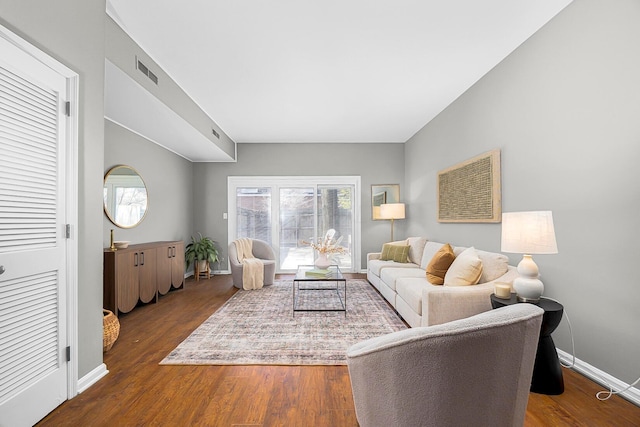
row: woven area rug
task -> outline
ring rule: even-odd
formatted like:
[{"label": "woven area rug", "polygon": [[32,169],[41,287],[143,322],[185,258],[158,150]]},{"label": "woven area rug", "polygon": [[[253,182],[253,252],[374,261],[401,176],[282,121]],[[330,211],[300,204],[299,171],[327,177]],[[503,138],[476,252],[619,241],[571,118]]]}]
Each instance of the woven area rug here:
[{"label": "woven area rug", "polygon": [[[161,362],[165,365],[346,365],[345,352],[351,345],[363,340],[407,328],[403,322],[369,283],[363,280],[348,280],[347,285],[347,312],[319,312],[295,312],[295,317],[292,308],[292,280],[278,281],[271,286],[251,291],[240,290]],[[300,291],[301,298],[297,306],[304,308],[341,307],[336,290]]]}]

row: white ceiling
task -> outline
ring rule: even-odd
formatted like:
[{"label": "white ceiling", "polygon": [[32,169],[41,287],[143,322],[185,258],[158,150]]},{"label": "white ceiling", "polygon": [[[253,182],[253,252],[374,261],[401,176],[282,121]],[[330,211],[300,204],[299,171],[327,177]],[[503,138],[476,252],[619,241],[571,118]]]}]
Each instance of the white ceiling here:
[{"label": "white ceiling", "polygon": [[123,28],[194,100],[235,142],[405,142],[421,128],[568,4],[570,0],[248,0],[108,0],[108,12]]}]

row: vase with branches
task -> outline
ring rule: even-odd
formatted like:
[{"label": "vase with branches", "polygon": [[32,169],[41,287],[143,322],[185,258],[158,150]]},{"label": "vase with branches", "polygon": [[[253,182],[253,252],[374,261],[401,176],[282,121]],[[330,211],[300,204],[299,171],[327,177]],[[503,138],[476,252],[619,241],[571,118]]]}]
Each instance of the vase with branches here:
[{"label": "vase with branches", "polygon": [[318,252],[318,257],[314,264],[319,268],[326,268],[330,265],[333,254],[342,254],[346,253],[346,248],[340,245],[342,239],[342,235],[337,239],[334,238],[336,231],[333,229],[329,229],[323,238],[318,239],[318,241],[304,242]]}]

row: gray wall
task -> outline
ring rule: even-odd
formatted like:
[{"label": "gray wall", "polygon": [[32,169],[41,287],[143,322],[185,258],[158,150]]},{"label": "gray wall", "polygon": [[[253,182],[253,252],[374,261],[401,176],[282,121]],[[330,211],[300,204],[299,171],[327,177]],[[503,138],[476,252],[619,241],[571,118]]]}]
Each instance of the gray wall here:
[{"label": "gray wall", "polygon": [[193,213],[192,209],[193,197],[192,187],[193,177],[193,164],[187,160],[132,132],[108,120],[105,120],[105,137],[104,174],[113,166],[125,164],[137,170],[145,182],[147,189],[149,204],[146,216],[138,226],[129,229],[117,228],[103,212],[103,236],[102,243],[106,248],[110,242],[110,229],[114,229],[114,240],[127,240],[133,243],[168,240],[183,240],[188,243],[193,227]]},{"label": "gray wall", "polygon": [[[409,233],[495,251],[500,251],[500,224],[439,224],[436,218],[436,173],[440,170],[493,148],[502,149],[502,185],[503,211],[553,210],[559,254],[535,256],[545,284],[545,294],[562,302],[572,321],[578,358],[628,383],[638,377],[640,355],[638,341],[640,288],[636,268],[640,255],[638,217],[640,206],[640,79],[640,3],[636,0],[576,0],[411,139],[405,147],[410,226]],[[567,325],[564,321],[553,336],[557,346],[566,351],[572,352]],[[520,255],[510,254],[511,264],[518,264]]]},{"label": "gray wall", "polygon": [[81,378],[102,363],[102,239],[101,235],[102,185],[104,126],[103,121],[104,111],[104,26],[105,0],[76,1],[72,0],[45,1],[29,0],[3,0],[0,5],[0,23],[79,74],[80,79],[79,102],[79,150],[78,154],[79,220],[75,235],[77,239],[80,261],[78,265],[78,328],[79,377]]},{"label": "gray wall", "polygon": [[[287,176],[291,175],[308,176],[342,175],[361,176],[362,196],[361,202],[362,212],[362,266],[366,266],[366,252],[380,251],[381,245],[389,239],[390,227],[389,221],[372,221],[371,216],[371,184],[401,184],[400,195],[402,200],[405,196],[404,181],[404,144],[273,144],[238,144],[238,163],[195,163],[194,168],[194,190],[197,195],[194,202],[195,230],[211,237],[220,243],[226,260],[227,232],[227,221],[223,219],[223,213],[228,212],[227,201],[227,176]],[[394,232],[395,236],[403,237],[402,226],[403,221],[397,221]]]}]

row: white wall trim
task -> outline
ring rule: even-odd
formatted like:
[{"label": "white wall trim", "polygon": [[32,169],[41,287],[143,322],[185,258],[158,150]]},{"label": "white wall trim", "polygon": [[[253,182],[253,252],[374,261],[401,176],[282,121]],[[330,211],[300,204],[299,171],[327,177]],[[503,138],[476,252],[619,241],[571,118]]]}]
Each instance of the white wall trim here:
[{"label": "white wall trim", "polygon": [[[608,391],[610,386],[616,391],[622,390],[630,386],[622,381],[577,358],[572,369],[578,372],[586,377],[603,386],[603,391]],[[632,387],[627,390],[618,394],[638,406],[640,406],[640,389]],[[557,349],[559,359],[565,364],[570,365],[573,361],[573,356],[570,354],[560,349]],[[600,403],[594,395],[593,399],[595,403]]]},{"label": "white wall trim", "polygon": [[[211,269],[211,275],[230,275],[231,273],[230,269],[224,270],[215,270]],[[184,275],[185,280],[186,279],[192,276],[194,276],[194,271],[195,270],[191,269],[187,271],[186,271]]]},{"label": "white wall trim", "polygon": [[78,149],[79,127],[79,75],[68,76],[68,98],[71,104],[70,115],[67,119],[67,138],[65,178],[66,184],[66,223],[71,225],[71,235],[67,242],[67,300],[70,305],[67,309],[67,327],[68,343],[71,353],[71,359],[69,366],[67,382],[67,397],[72,399],[77,393],[76,385],[78,381],[78,364],[79,354],[78,345],[79,341],[78,330],[78,255],[79,242],[78,235],[79,222],[78,218],[79,182],[78,178],[79,170]]},{"label": "white wall trim", "polygon": [[[315,187],[326,185],[353,185],[354,191],[353,217],[352,266],[352,271],[357,272],[361,270],[361,257],[354,254],[361,254],[362,225],[361,220],[361,191],[361,175],[342,175],[314,176],[299,175],[295,176],[227,176],[227,199],[228,212],[227,227],[228,245],[236,239],[236,200],[237,188],[245,186],[250,187],[268,187],[272,189],[272,239],[275,246],[279,246],[279,215],[273,215],[273,211],[279,205],[279,189],[283,187],[289,188],[296,187]],[[277,266],[276,273],[291,273],[291,271],[283,271]],[[277,262],[280,262],[279,255],[276,254]]]},{"label": "white wall trim", "polygon": [[77,389],[78,393],[82,393],[98,381],[109,373],[105,364],[103,363],[78,380]]}]

